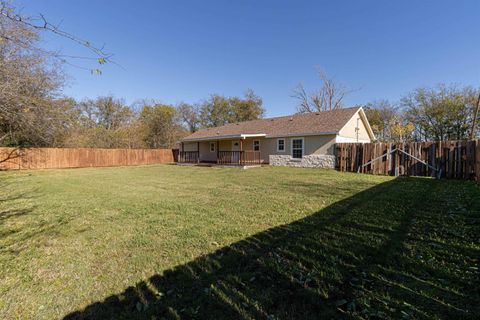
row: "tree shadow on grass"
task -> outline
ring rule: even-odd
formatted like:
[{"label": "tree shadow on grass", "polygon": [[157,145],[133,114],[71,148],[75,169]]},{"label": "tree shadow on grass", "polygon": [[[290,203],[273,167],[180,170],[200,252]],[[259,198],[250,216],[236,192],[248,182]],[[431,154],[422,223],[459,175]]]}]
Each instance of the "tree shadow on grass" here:
[{"label": "tree shadow on grass", "polygon": [[[56,235],[56,229],[60,226],[68,222],[65,220],[58,221],[56,220],[50,221],[42,219],[42,216],[37,216],[35,210],[38,207],[35,205],[36,199],[42,195],[37,188],[23,188],[6,180],[0,182],[0,258],[8,259],[13,258],[22,251],[29,248],[29,241],[39,236],[45,238]],[[1,255],[7,255],[2,257]]]},{"label": "tree shadow on grass", "polygon": [[1,180],[0,185],[0,225],[10,219],[14,219],[25,215],[33,211],[34,206],[30,205],[27,205],[20,203],[24,200],[28,200],[34,198],[32,190],[19,192],[14,190],[9,190],[7,182]]},{"label": "tree shadow on grass", "polygon": [[[106,299],[89,305],[83,310],[70,313],[65,319],[285,319],[348,318],[474,318],[480,311],[478,304],[478,274],[467,271],[475,261],[478,250],[464,250],[464,257],[457,257],[447,244],[449,239],[439,232],[443,218],[459,199],[448,199],[434,207],[428,199],[442,200],[443,193],[448,194],[446,182],[427,179],[400,178],[376,186],[332,205],[299,221],[267,230],[155,276]],[[476,229],[453,240],[472,244],[478,231],[478,224]],[[436,238],[427,239],[422,232],[437,228]],[[466,214],[478,222],[478,210],[469,210]]]}]

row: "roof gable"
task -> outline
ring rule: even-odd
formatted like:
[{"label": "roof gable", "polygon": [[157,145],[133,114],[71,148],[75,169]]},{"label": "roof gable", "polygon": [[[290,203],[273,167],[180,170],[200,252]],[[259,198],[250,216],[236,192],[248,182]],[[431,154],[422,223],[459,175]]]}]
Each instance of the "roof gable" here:
[{"label": "roof gable", "polygon": [[182,139],[183,141],[215,138],[219,139],[247,135],[261,134],[267,137],[279,137],[292,135],[337,134],[360,108],[355,107],[321,112],[305,113],[288,116],[261,119],[237,123],[229,124],[218,127],[202,129]]},{"label": "roof gable", "polygon": [[[338,134],[342,136],[350,137],[352,136],[351,132],[352,128],[353,130],[360,129],[356,127],[362,128],[359,133],[363,138],[362,140],[368,139],[372,140],[376,140],[375,136],[368,120],[365,112],[361,106],[352,117],[344,126],[339,132]],[[361,119],[360,123],[356,123],[357,119]],[[358,137],[356,133],[352,135],[355,135],[357,139]]]}]

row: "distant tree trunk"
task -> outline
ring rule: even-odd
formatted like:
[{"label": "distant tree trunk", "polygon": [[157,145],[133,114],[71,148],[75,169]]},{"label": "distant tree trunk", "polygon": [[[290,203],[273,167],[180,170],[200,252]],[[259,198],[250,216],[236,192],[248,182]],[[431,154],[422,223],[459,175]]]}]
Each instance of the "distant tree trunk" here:
[{"label": "distant tree trunk", "polygon": [[478,115],[478,114],[480,107],[480,92],[477,101],[476,107],[474,113],[473,120],[472,118],[472,123],[471,134],[470,139],[475,139],[476,133],[476,126]]}]

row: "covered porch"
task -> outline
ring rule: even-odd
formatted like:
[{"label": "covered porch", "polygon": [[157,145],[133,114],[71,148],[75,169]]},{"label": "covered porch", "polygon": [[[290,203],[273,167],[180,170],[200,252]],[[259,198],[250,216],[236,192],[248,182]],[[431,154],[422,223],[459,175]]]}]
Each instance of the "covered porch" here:
[{"label": "covered porch", "polygon": [[241,135],[242,136],[212,140],[182,141],[179,153],[178,164],[196,164],[232,166],[257,166],[262,164],[263,160],[260,148],[260,135],[251,136]]}]

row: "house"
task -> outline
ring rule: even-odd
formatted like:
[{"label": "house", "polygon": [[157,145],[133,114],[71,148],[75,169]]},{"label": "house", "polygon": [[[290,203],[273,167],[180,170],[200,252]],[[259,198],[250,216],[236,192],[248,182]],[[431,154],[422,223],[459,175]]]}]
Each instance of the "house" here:
[{"label": "house", "polygon": [[235,165],[244,166],[265,164],[307,167],[335,167],[335,142],[357,142],[366,143],[376,139],[373,133],[364,111],[361,107],[355,107],[321,112],[305,113],[279,117],[262,119],[230,124],[218,127],[202,129],[182,139],[179,155],[179,163],[213,163],[225,165]]}]

